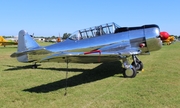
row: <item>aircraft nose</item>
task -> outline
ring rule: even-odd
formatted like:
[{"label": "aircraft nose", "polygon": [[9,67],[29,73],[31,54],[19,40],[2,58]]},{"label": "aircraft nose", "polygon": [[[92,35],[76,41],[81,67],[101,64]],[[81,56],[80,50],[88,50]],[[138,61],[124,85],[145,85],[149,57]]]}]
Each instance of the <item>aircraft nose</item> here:
[{"label": "aircraft nose", "polygon": [[158,50],[162,48],[162,43],[161,39],[157,38],[150,38],[152,39],[148,39],[147,42],[148,50],[150,51],[154,51]]}]

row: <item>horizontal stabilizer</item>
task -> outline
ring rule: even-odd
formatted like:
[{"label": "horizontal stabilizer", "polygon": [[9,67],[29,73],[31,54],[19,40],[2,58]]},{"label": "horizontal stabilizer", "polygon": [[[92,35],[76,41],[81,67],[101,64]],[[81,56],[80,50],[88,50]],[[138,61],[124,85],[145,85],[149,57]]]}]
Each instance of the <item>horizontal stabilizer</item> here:
[{"label": "horizontal stabilizer", "polygon": [[40,54],[46,54],[51,52],[49,51],[48,51],[43,47],[36,47],[38,48],[34,48],[27,50],[19,52],[16,52],[11,55],[11,57],[17,57],[27,54],[35,54],[33,55]]}]

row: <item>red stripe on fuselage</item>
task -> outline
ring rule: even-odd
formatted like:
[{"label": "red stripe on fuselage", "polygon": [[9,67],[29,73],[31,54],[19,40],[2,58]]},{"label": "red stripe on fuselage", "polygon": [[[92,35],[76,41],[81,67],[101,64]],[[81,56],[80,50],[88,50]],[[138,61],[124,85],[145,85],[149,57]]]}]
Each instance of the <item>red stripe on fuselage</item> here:
[{"label": "red stripe on fuselage", "polygon": [[100,59],[101,51],[99,50],[93,50],[89,52],[84,52],[84,55],[95,53],[99,53],[98,63],[99,61],[100,63]]}]

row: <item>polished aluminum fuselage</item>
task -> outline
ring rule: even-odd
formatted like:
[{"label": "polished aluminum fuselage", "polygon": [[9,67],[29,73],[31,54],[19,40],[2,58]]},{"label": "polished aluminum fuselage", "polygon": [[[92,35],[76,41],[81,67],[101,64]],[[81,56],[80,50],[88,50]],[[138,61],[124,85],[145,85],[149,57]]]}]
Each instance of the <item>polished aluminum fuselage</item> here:
[{"label": "polished aluminum fuselage", "polygon": [[[127,57],[132,55],[133,54],[145,54],[151,52],[149,51],[154,51],[158,50],[162,47],[162,43],[160,39],[158,38],[160,31],[158,26],[151,26],[153,27],[143,28],[131,30],[104,35],[94,37],[80,40],[76,40],[68,39],[62,42],[46,46],[41,50],[26,53],[27,57],[28,58],[24,61],[20,61],[23,62],[67,62],[67,59],[69,62],[86,63],[107,62],[120,60],[123,57]],[[147,44],[143,47],[138,46],[142,43],[143,43]]]},{"label": "polished aluminum fuselage", "polygon": [[105,50],[109,52],[110,51],[122,52],[121,51],[124,46],[126,46],[126,48],[135,48],[133,47],[139,48],[139,44],[144,41],[147,42],[147,47],[141,48],[139,49],[144,53],[148,51],[154,51],[159,50],[162,46],[161,40],[158,38],[157,38],[159,35],[159,29],[158,27],[154,27],[152,28],[141,29],[135,30],[131,30],[129,31],[112,34],[109,34],[95,37],[87,39],[79,40],[72,40],[68,39],[63,42],[55,44],[50,45],[45,47],[46,49],[52,52],[57,52],[62,51],[62,52],[66,51],[71,52],[85,52],[90,51],[96,49],[102,49],[102,53]]}]

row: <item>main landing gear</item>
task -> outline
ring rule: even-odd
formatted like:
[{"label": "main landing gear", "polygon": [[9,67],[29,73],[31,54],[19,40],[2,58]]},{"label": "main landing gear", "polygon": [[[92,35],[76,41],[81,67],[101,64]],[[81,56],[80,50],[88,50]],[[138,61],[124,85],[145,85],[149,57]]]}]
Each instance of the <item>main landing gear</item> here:
[{"label": "main landing gear", "polygon": [[123,59],[124,70],[123,71],[123,76],[126,78],[134,78],[138,72],[136,71],[141,71],[143,68],[143,63],[138,59],[136,55],[132,55],[133,62],[131,63],[133,64],[129,64],[129,63],[126,57],[124,58]]}]

